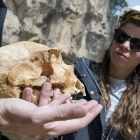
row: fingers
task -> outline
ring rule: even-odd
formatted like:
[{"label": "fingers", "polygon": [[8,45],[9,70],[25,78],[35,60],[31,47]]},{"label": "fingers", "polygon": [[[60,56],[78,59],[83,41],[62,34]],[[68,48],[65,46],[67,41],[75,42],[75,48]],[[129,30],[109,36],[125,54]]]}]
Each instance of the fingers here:
[{"label": "fingers", "polygon": [[31,102],[31,98],[32,92],[33,92],[31,88],[27,87],[28,88],[25,88],[23,92],[22,99],[27,100],[25,101]]},{"label": "fingers", "polygon": [[[72,120],[70,120],[73,125],[74,123],[74,126],[72,126],[76,129],[74,131],[80,130],[87,126],[101,111],[103,107],[101,106],[103,105],[97,104],[95,105],[89,109],[86,116],[82,118],[81,118],[78,120],[73,120],[73,123]],[[69,129],[66,131],[71,131],[72,133],[73,129],[72,127],[71,129],[71,126],[66,127]],[[69,125],[68,123],[67,125]]]},{"label": "fingers", "polygon": [[33,115],[35,116],[33,117],[41,118],[44,124],[45,123],[55,121],[63,121],[69,119],[73,119],[83,117],[87,114],[87,112],[84,106],[83,105],[75,104],[61,104],[63,105],[56,106],[49,108],[47,108],[47,110],[43,108],[39,110],[41,111],[39,112],[34,112],[38,114]]},{"label": "fingers", "polygon": [[[49,105],[49,106],[53,106],[60,105],[64,103],[68,100],[71,95],[72,94],[66,93],[64,94],[63,94],[56,99],[52,101]],[[55,94],[55,92],[53,93]],[[56,97],[57,96],[55,96],[55,97]]]},{"label": "fingers", "polygon": [[[74,126],[76,130],[80,130],[87,126],[101,111],[103,107],[102,105],[98,104],[95,105],[89,109],[86,116],[82,118],[79,119],[79,122],[77,120],[77,126],[75,121],[75,126]],[[79,128],[78,123],[80,123],[79,125],[81,126]],[[71,130],[71,127],[70,128]]]},{"label": "fingers", "polygon": [[[53,96],[52,101],[53,101],[61,96],[61,92],[59,88],[55,88],[53,92],[54,93]],[[64,100],[66,101],[62,103],[71,103],[69,99],[68,99],[66,100]],[[57,104],[56,103],[56,105],[57,105]]]},{"label": "fingers", "polygon": [[67,99],[66,102],[67,104],[71,103],[69,99]]},{"label": "fingers", "polygon": [[[97,103],[98,102],[93,100],[91,101],[86,103],[83,99],[80,104],[80,101],[79,103],[71,104],[65,104],[58,106],[54,106],[56,107],[51,108],[51,114],[50,112],[51,116],[53,116],[56,120],[57,121],[62,120],[73,119],[83,117],[87,114],[87,112],[93,115],[94,115],[94,118],[101,110],[102,106],[101,105],[98,105],[101,106],[101,107],[97,108],[99,109],[94,108],[94,110],[91,108],[96,107],[94,106],[99,104]],[[64,94],[65,96],[68,94]]]},{"label": "fingers", "polygon": [[84,105],[88,111],[91,109],[93,109],[91,108],[98,104],[98,102],[94,100],[92,100],[88,102],[84,104]]},{"label": "fingers", "polygon": [[[100,112],[102,109],[103,108],[102,105],[98,104],[96,104],[93,100],[93,102],[91,102],[85,105],[88,107],[85,107],[90,109],[87,112],[86,116],[82,118],[70,120],[65,121],[58,125],[57,124],[57,128],[54,124],[55,128],[54,126],[54,131],[57,132],[57,135],[63,134],[62,133],[65,134],[76,131],[80,130],[87,126]],[[52,135],[51,131],[49,134],[50,135]],[[63,129],[63,132],[61,133],[61,130]],[[92,103],[95,105],[91,106]],[[63,128],[64,128],[68,128],[64,130]],[[47,127],[47,123],[45,126]]]},{"label": "fingers", "polygon": [[52,100],[54,100],[58,98],[61,94],[61,92],[59,88],[55,88],[53,92],[54,93],[53,96]]},{"label": "fingers", "polygon": [[43,84],[42,90],[40,95],[39,104],[38,106],[43,106],[47,104],[48,104],[49,97],[51,90],[52,87],[50,83],[47,82]]},{"label": "fingers", "polygon": [[[48,82],[44,83],[42,89],[39,102],[39,106],[44,106],[48,104],[48,101],[50,97],[51,88],[52,88],[50,83],[46,83]],[[52,101],[60,97],[58,96],[61,96],[61,92],[59,88],[55,88],[53,92],[54,92],[53,95]],[[57,100],[56,103],[55,101],[56,105],[60,104]],[[52,105],[54,104],[49,104],[49,106]]]},{"label": "fingers", "polygon": [[79,99],[77,103],[82,104],[86,104],[87,102],[87,100],[83,99],[80,100]]}]

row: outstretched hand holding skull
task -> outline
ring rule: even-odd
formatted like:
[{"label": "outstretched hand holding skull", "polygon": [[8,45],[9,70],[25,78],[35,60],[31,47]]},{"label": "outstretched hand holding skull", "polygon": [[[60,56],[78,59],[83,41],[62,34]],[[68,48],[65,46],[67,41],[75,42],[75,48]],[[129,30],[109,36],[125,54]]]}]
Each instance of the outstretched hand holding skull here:
[{"label": "outstretched hand holding skull", "polygon": [[[69,103],[65,103],[68,98],[69,100],[70,94],[67,93],[62,95],[61,94],[60,90],[58,88],[54,89],[54,93],[53,100],[52,102],[48,104],[49,99],[49,95],[51,91],[51,84],[47,83],[44,83],[43,86],[39,102],[39,108],[44,109],[44,110],[47,109],[49,116],[48,114],[47,118],[51,118],[51,122],[47,123],[40,127],[38,125],[37,130],[37,131],[41,129],[43,126],[43,129],[45,130],[41,131],[41,135],[36,134],[38,133],[31,134],[28,136],[41,139],[47,139],[52,137],[56,137],[60,135],[83,129],[86,125],[87,125],[98,115],[102,108],[103,107],[96,102],[95,100],[88,102],[85,100],[81,100],[76,103],[73,104]],[[24,99],[30,102],[31,100],[31,96],[32,92],[30,88],[26,88],[24,91]],[[51,110],[54,109],[53,111]]]},{"label": "outstretched hand holding skull", "polygon": [[45,83],[43,86],[40,99],[39,102],[39,107],[32,103],[28,102],[26,102],[31,101],[31,97],[32,91],[29,87],[24,90],[24,97],[27,101],[20,99],[14,98],[4,99],[0,99],[0,117],[1,115],[0,124],[0,131],[5,131],[24,134],[30,137],[37,139],[47,139],[52,137],[56,137],[62,134],[70,133],[70,132],[82,129],[96,117],[103,107],[96,102],[97,101],[92,101],[88,102],[85,100],[80,100],[79,102],[72,104],[62,104],[66,102],[66,101],[70,96],[70,94],[64,94],[60,96],[59,97],[60,94],[59,89],[55,89],[54,92],[54,98],[58,98],[53,100],[49,105],[48,103],[49,95],[51,91],[51,86],[49,83]]},{"label": "outstretched hand holding skull", "polygon": [[[92,101],[88,102],[84,100],[80,100],[80,101],[74,104],[64,104],[69,101],[70,96],[77,94],[80,92],[85,95],[84,85],[78,80],[74,74],[73,66],[64,64],[61,57],[60,50],[56,48],[51,49],[46,46],[39,44],[31,42],[21,42],[19,43],[10,45],[0,48],[0,95],[2,98],[13,97],[13,98],[4,99],[0,99],[0,131],[5,131],[25,134],[31,137],[38,139],[47,139],[51,137],[56,137],[62,134],[70,133],[70,132],[82,129],[89,123],[98,115],[102,108],[96,101]],[[51,97],[53,102],[49,103]],[[50,83],[45,83],[49,79]],[[22,98],[26,100],[19,99],[17,98]],[[42,83],[43,85],[41,90]]]}]

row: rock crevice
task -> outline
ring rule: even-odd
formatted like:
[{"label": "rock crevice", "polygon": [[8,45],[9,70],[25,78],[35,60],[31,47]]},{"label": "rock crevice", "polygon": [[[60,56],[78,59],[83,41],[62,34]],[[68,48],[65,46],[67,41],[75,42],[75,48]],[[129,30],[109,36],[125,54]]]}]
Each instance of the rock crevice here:
[{"label": "rock crevice", "polygon": [[22,41],[31,41],[39,43],[44,44],[51,48],[55,46],[60,47],[62,55],[67,63],[71,63],[75,59],[79,57],[83,56],[87,57],[96,61],[101,61],[102,58],[105,51],[109,46],[109,42],[110,42],[114,27],[115,27],[115,23],[111,15],[109,7],[109,0],[70,0],[72,1],[66,0],[8,0],[4,0],[8,10],[4,26],[3,39],[3,45],[6,45]]}]

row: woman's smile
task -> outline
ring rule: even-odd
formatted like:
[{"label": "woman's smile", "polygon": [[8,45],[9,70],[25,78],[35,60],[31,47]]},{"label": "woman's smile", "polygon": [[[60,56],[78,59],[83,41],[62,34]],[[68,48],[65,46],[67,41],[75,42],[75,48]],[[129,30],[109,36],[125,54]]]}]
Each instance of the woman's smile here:
[{"label": "woman's smile", "polygon": [[119,57],[124,59],[128,59],[123,53],[117,52],[116,53],[118,57],[119,55]]}]

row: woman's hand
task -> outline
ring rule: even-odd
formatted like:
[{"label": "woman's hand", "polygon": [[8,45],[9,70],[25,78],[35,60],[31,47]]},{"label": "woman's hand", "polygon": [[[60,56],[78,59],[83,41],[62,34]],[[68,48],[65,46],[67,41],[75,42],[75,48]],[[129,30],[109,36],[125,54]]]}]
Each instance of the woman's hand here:
[{"label": "woman's hand", "polygon": [[49,95],[51,90],[51,86],[49,83],[45,83],[43,86],[39,102],[39,107],[31,103],[30,104],[32,91],[29,87],[24,90],[24,99],[28,101],[26,101],[19,99],[12,98],[6,99],[0,99],[0,130],[2,131],[6,131],[20,133],[24,134],[37,139],[47,139],[52,137],[56,137],[62,134],[70,133],[71,132],[82,129],[87,125],[98,115],[102,108],[102,106],[97,103],[98,102],[91,100],[93,101],[88,102],[85,100],[80,100],[79,102],[72,104],[62,104],[67,101],[70,96],[70,94],[64,94],[60,96],[59,88],[54,90],[54,95],[53,100],[49,105],[48,103]]}]

